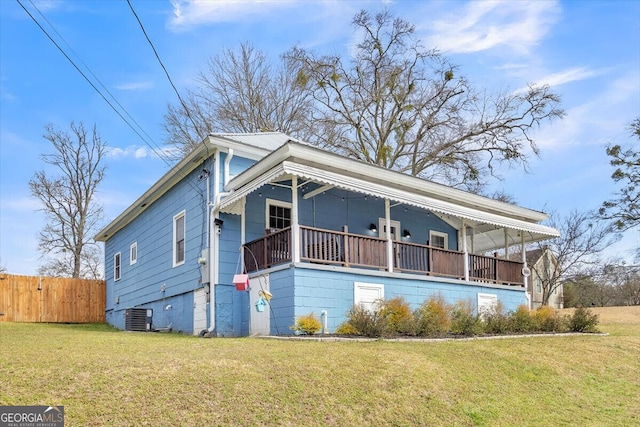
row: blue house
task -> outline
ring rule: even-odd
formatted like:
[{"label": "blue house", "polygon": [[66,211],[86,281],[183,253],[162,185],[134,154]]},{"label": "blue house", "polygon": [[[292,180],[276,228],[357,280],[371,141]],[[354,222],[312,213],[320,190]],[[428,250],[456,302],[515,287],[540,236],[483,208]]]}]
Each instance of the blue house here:
[{"label": "blue house", "polygon": [[106,321],[119,328],[126,329],[128,316],[140,309],[147,309],[150,328],[219,336],[241,336],[261,334],[288,334],[297,317],[313,313],[322,321],[325,332],[333,332],[354,304],[372,305],[377,299],[403,296],[414,308],[436,293],[451,303],[471,300],[479,310],[499,300],[509,310],[528,303],[525,245],[558,236],[557,230],[540,224],[547,216],[541,213],[340,156],[278,133],[251,134],[212,134],[95,237],[105,243],[105,270],[107,281]]}]

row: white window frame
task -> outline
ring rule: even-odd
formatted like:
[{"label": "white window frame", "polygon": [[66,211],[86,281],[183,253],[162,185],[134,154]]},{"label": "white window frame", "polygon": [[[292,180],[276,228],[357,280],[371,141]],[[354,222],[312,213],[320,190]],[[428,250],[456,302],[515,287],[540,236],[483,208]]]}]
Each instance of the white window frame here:
[{"label": "white window frame", "polygon": [[121,279],[122,271],[122,259],[121,252],[118,252],[114,254],[113,261],[113,277],[114,281],[118,281]]},{"label": "white window frame", "polygon": [[270,207],[275,206],[284,208],[288,208],[291,212],[293,208],[291,203],[278,200],[274,199],[266,198],[265,221],[265,225],[266,229],[277,230],[270,226]]},{"label": "white window frame", "polygon": [[429,235],[429,246],[433,246],[435,247],[433,243],[433,237],[435,236],[444,238],[444,248],[442,248],[446,250],[449,249],[448,240],[448,234],[443,232],[432,230],[430,230]]},{"label": "white window frame", "polygon": [[539,276],[538,278],[536,275],[534,282],[535,282],[535,291],[537,294],[541,294],[543,293],[542,286],[542,281]]},{"label": "white window frame", "polygon": [[137,242],[138,241],[134,242],[130,245],[130,265],[136,264],[138,256],[137,255]]},{"label": "white window frame", "polygon": [[[179,266],[185,263],[186,255],[186,211],[184,210],[177,214],[173,218],[173,234],[172,245],[173,249],[172,251],[173,267]],[[177,233],[177,223],[181,218],[183,221],[183,235],[178,237]],[[178,261],[178,254],[179,256],[178,247],[178,238],[182,236],[182,260]]]}]

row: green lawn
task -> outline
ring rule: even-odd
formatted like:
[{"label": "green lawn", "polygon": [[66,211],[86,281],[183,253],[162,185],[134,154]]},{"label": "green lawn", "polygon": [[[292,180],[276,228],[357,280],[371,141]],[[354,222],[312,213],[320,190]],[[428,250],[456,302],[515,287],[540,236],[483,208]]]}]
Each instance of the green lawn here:
[{"label": "green lawn", "polygon": [[172,334],[117,332],[103,325],[65,325],[0,323],[0,405],[65,405],[65,426],[115,425],[194,426],[226,425],[321,426],[475,426],[625,426],[640,425],[640,306],[603,313],[600,329],[610,335],[587,335],[434,342],[337,342],[291,341],[248,338],[203,339]]}]

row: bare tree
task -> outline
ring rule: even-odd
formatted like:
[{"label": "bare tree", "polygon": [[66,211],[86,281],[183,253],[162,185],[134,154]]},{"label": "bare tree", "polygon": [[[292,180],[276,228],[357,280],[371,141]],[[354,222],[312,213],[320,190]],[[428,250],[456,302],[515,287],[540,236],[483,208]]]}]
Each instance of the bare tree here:
[{"label": "bare tree", "polygon": [[549,224],[560,232],[560,237],[540,243],[538,248],[543,250],[548,249],[554,257],[546,258],[544,262],[531,267],[541,280],[543,296],[541,305],[548,305],[549,297],[565,281],[573,281],[585,275],[585,271],[595,268],[601,268],[601,263],[598,256],[601,252],[615,241],[619,236],[614,234],[611,226],[600,220],[592,212],[579,212],[575,210],[563,217],[553,213],[550,217]]},{"label": "bare tree", "polygon": [[[611,177],[616,182],[621,182],[623,186],[614,199],[604,202],[599,212],[603,218],[614,221],[616,226],[620,230],[626,230],[640,224],[640,150],[632,148],[624,149],[621,145],[617,144],[608,146],[606,150],[607,155],[611,158],[609,163],[616,168]],[[637,137],[640,143],[640,117],[638,117],[629,126],[630,133],[633,137]]]},{"label": "bare tree", "polygon": [[293,62],[283,58],[280,68],[273,68],[269,63],[265,54],[256,50],[249,43],[243,43],[238,51],[227,50],[222,54],[210,60],[208,71],[199,73],[197,89],[188,92],[184,106],[168,106],[164,127],[168,135],[167,143],[179,149],[182,155],[188,153],[211,132],[246,132],[279,131],[304,139],[308,131],[308,119],[311,114],[311,100],[307,91],[296,79],[298,72]]},{"label": "bare tree", "polygon": [[463,76],[458,76],[458,69],[436,51],[423,48],[415,37],[413,25],[386,12],[374,16],[363,10],[352,19],[354,27],[362,37],[355,50],[354,59],[348,62],[335,55],[318,56],[303,49],[294,48],[286,55],[300,66],[298,81],[312,92],[316,107],[312,118],[314,142],[350,157],[416,176],[420,176],[452,185],[471,187],[477,186],[489,175],[494,175],[497,163],[519,164],[525,167],[530,153],[538,154],[538,149],[531,135],[533,128],[547,120],[561,117],[565,113],[557,107],[560,98],[545,86],[531,86],[525,91],[490,95],[476,91]]},{"label": "bare tree", "polygon": [[95,278],[99,277],[100,254],[95,243],[89,239],[102,217],[102,208],[95,204],[96,189],[104,177],[105,169],[101,162],[105,151],[105,146],[94,125],[92,134],[88,135],[82,123],[76,125],[72,122],[70,126],[72,134],[56,129],[51,123],[45,127],[46,131],[44,138],[53,144],[55,153],[42,155],[43,161],[57,170],[58,175],[54,177],[48,176],[44,170],[37,172],[29,182],[31,193],[43,203],[43,210],[47,218],[47,223],[39,235],[39,250],[44,256],[53,255],[53,259],[40,268],[41,272],[59,276]]}]

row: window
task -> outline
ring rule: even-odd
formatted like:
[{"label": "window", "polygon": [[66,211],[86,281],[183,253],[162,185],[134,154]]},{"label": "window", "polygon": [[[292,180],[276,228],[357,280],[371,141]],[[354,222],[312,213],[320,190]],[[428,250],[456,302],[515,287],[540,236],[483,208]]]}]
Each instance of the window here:
[{"label": "window", "polygon": [[542,283],[540,278],[538,277],[535,278],[536,289],[536,293],[541,294],[542,294]]},{"label": "window", "polygon": [[183,211],[175,216],[174,215],[173,224],[173,263],[174,267],[183,264],[185,261],[185,211]]},{"label": "window", "polygon": [[130,265],[132,265],[136,263],[137,261],[137,242],[135,242],[131,244],[130,249]]},{"label": "window", "polygon": [[279,230],[291,226],[291,204],[286,202],[276,201],[278,200],[267,199],[267,216],[266,220],[267,228]]},{"label": "window", "polygon": [[114,255],[113,271],[113,275],[114,281],[116,281],[120,280],[121,276],[121,253],[119,252]]},{"label": "window", "polygon": [[448,249],[448,234],[432,230],[430,233],[429,244],[430,246],[444,249]]}]

